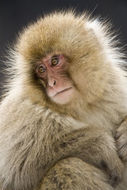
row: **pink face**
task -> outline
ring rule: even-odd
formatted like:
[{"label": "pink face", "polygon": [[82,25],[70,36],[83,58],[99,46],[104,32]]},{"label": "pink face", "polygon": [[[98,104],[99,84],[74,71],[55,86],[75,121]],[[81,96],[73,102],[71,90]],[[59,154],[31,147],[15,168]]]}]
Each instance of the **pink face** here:
[{"label": "pink face", "polygon": [[64,55],[60,54],[56,54],[54,55],[49,55],[44,58],[36,64],[36,73],[38,78],[43,81],[48,97],[55,102],[61,104],[65,104],[69,102],[69,101],[72,97],[74,88],[72,82],[66,74],[68,64],[67,60]]}]

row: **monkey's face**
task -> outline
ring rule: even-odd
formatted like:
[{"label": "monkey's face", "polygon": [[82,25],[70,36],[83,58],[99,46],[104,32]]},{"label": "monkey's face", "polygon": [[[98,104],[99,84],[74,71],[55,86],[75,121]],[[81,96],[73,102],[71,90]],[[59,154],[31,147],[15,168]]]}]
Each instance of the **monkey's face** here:
[{"label": "monkey's face", "polygon": [[107,75],[105,60],[103,56],[103,52],[100,44],[97,37],[92,29],[88,28],[88,22],[87,18],[82,18],[76,17],[71,13],[64,14],[58,13],[46,17],[29,26],[25,30],[21,35],[18,41],[16,49],[18,53],[23,59],[18,60],[20,65],[18,69],[24,82],[26,89],[24,92],[33,99],[37,99],[37,101],[41,101],[44,97],[44,102],[48,103],[48,105],[53,102],[59,104],[63,104],[70,107],[73,103],[75,107],[79,101],[80,105],[85,102],[88,103],[93,101],[100,97],[103,93],[107,79]]},{"label": "monkey's face", "polygon": [[50,99],[56,103],[63,104],[65,104],[69,102],[70,99],[71,101],[74,91],[74,87],[72,83],[72,82],[67,75],[68,64],[69,64],[66,57],[62,54],[58,54],[60,53],[52,55],[52,54],[46,56],[36,63],[35,68],[35,72],[37,77],[40,81],[44,87],[47,95]]}]

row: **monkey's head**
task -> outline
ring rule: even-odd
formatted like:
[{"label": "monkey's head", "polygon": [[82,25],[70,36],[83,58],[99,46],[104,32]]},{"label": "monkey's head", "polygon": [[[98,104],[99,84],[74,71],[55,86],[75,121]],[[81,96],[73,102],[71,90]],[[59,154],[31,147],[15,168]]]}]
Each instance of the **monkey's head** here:
[{"label": "monkey's head", "polygon": [[65,105],[75,104],[81,100],[85,101],[86,103],[90,103],[97,100],[101,97],[105,90],[105,86],[108,80],[107,72],[110,70],[109,61],[106,50],[109,49],[107,40],[102,31],[103,30],[96,20],[91,21],[87,16],[76,16],[71,12],[66,13],[59,13],[51,14],[45,17],[40,19],[35,23],[27,27],[24,31],[20,36],[17,43],[16,48],[18,60],[17,66],[18,72],[22,79],[24,83],[24,91],[28,89],[29,96],[38,96],[40,100],[44,98],[48,102],[64,106]]}]

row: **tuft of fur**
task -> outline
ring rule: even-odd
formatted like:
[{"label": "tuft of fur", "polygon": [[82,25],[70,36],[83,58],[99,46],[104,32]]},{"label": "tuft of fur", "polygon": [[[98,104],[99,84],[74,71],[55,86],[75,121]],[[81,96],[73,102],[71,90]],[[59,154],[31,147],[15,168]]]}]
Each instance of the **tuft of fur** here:
[{"label": "tuft of fur", "polygon": [[[125,117],[127,112],[127,94],[125,72],[122,70],[120,65],[125,63],[121,52],[115,45],[114,38],[110,33],[108,26],[95,19],[91,19],[88,15],[77,15],[72,12],[57,12],[48,15],[25,28],[23,32],[20,34],[11,56],[11,61],[12,66],[10,70],[12,74],[12,78],[5,96],[1,102],[0,107],[0,176],[1,186],[3,190],[29,190],[38,189],[42,190],[47,189],[71,189],[75,190],[79,189],[104,190],[114,189],[111,185],[115,176],[118,180],[122,175],[122,164],[117,153],[115,143],[113,138],[117,127]],[[61,52],[67,56],[69,61],[68,73],[71,77],[77,90],[77,92],[71,101],[65,105],[58,105],[52,102],[47,96],[44,89],[36,80],[34,76],[34,66],[36,61],[50,53],[56,52]],[[107,164],[106,173],[102,168],[102,161]],[[111,177],[111,182],[107,174],[107,170]],[[65,182],[66,176],[68,176],[67,182]],[[67,166],[71,167],[67,170]],[[126,185],[123,184],[125,190]]]}]

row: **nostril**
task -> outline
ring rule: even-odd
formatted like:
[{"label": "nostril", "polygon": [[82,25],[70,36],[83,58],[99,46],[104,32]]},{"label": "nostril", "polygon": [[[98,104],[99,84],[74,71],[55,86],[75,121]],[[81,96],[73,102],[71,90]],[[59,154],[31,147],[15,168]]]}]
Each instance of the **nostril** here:
[{"label": "nostril", "polygon": [[51,87],[55,87],[57,81],[54,79],[50,77],[49,77],[47,82],[49,83],[47,84]]},{"label": "nostril", "polygon": [[53,85],[56,85],[56,82],[55,79]]}]

